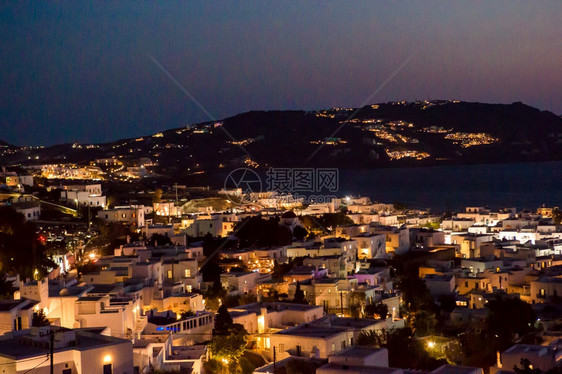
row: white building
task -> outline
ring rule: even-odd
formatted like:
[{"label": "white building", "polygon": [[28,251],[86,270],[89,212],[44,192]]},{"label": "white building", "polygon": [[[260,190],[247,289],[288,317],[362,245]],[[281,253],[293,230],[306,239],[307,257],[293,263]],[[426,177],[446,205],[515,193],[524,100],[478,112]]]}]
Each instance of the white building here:
[{"label": "white building", "polygon": [[99,194],[93,194],[88,191],[84,190],[69,189],[67,190],[61,190],[61,199],[70,203],[75,202],[81,205],[85,206],[98,207],[105,208],[106,204],[106,196]]},{"label": "white building", "polygon": [[363,259],[364,258],[368,259],[379,258],[387,258],[386,249],[386,237],[383,233],[379,234],[364,233],[359,235],[351,237],[351,239],[357,241],[358,253],[358,257]]},{"label": "white building", "polygon": [[0,334],[30,328],[32,323],[33,313],[38,310],[37,301],[26,299],[21,299],[19,300],[0,300]]},{"label": "white building", "polygon": [[41,213],[41,209],[39,201],[30,200],[28,201],[22,201],[13,203],[12,206],[18,213],[23,214],[26,220],[39,220]]},{"label": "white building", "polygon": [[9,186],[17,186],[21,185],[28,186],[33,186],[33,176],[29,175],[21,175],[23,174],[18,175],[17,173],[13,172],[6,172],[2,174],[4,174],[6,181],[6,185]]},{"label": "white building", "polygon": [[410,238],[409,229],[405,227],[398,228],[390,226],[369,226],[369,232],[375,234],[380,234],[385,235],[386,241],[386,252],[396,254],[403,254],[409,251],[410,245]]},{"label": "white building", "polygon": [[129,374],[133,373],[133,351],[131,341],[112,337],[91,331],[81,330],[71,330],[53,326],[34,328],[3,335],[0,339],[0,364],[3,368],[5,374],[23,374],[31,371],[35,374],[50,374],[50,360],[46,359],[49,355],[50,340],[51,334],[54,334],[54,372],[66,374]]},{"label": "white building", "polygon": [[98,212],[97,217],[107,222],[121,223],[135,226],[140,227],[145,226],[145,210],[143,205],[132,205],[130,206],[118,206],[112,209],[102,210]]}]

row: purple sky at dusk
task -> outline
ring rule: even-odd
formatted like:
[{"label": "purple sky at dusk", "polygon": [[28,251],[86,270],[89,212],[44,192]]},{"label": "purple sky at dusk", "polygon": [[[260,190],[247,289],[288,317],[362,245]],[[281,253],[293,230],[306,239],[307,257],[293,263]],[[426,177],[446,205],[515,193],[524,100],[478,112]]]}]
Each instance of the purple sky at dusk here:
[{"label": "purple sky at dusk", "polygon": [[221,118],[250,110],[302,109],[309,110],[340,106],[359,106],[400,65],[414,54],[412,61],[375,96],[372,102],[423,99],[451,99],[498,103],[521,102],[562,115],[562,2],[476,1],[390,1],[216,2],[14,2],[0,4],[0,139],[19,145],[48,145],[65,142],[95,143],[149,134],[210,119],[175,86],[150,59],[150,54],[171,72],[214,117]]}]

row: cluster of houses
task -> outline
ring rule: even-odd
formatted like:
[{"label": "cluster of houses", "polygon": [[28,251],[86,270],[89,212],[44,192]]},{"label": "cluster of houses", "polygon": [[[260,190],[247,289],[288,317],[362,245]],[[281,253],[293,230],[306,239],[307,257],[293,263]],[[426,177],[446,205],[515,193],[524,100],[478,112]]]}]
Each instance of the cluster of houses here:
[{"label": "cluster of houses", "polygon": [[[493,211],[483,207],[468,207],[464,212],[442,219],[423,211],[397,211],[389,204],[371,203],[369,199],[348,197],[320,204],[312,204],[303,210],[287,210],[283,204],[269,206],[258,213],[263,216],[279,216],[279,223],[292,232],[304,224],[301,216],[315,216],[342,211],[352,224],[323,228],[324,234],[296,239],[287,245],[221,250],[217,258],[221,268],[220,283],[230,297],[251,296],[257,301],[227,309],[234,322],[243,325],[254,343],[253,348],[279,369],[296,360],[315,360],[319,362],[317,373],[374,372],[403,374],[404,370],[389,367],[387,350],[356,346],[360,332],[404,327],[405,322],[400,313],[401,297],[389,259],[412,252],[420,253],[419,275],[433,297],[452,296],[457,304],[447,323],[452,327],[479,330],[487,316],[486,302],[497,293],[512,295],[533,305],[546,331],[562,323],[562,313],[551,313],[562,292],[562,227],[553,223],[553,209],[540,207],[535,213],[508,209]],[[208,356],[206,344],[212,336],[216,312],[207,307],[202,292],[213,285],[203,281],[200,269],[206,259],[201,243],[189,244],[188,237],[234,237],[236,224],[257,213],[252,209],[232,208],[216,212],[205,206],[198,214],[185,214],[172,202],[160,202],[151,206],[138,205],[120,206],[108,209],[99,185],[66,186],[61,197],[84,205],[104,208],[97,213],[98,219],[127,225],[149,238],[155,234],[167,236],[173,244],[149,246],[143,242],[127,243],[116,249],[114,255],[96,258],[96,271],[85,271],[78,277],[53,277],[18,282],[14,299],[0,301],[0,362],[11,373],[48,370],[49,362],[44,360],[50,348],[50,337],[54,336],[54,368],[68,374],[101,370],[105,373],[146,373],[156,370],[201,373]],[[560,361],[557,334],[544,345],[515,345],[500,355],[494,370],[508,371],[524,357],[535,367],[548,370]],[[482,373],[482,369],[445,365],[430,374],[465,373]],[[382,302],[388,309],[387,316],[366,315],[366,305]],[[154,224],[147,218],[152,213],[169,217],[168,224]],[[51,326],[33,327],[33,320],[41,311]],[[274,372],[272,364],[256,369],[256,373]],[[293,265],[280,275],[275,269],[284,264]],[[306,303],[294,303],[301,292]]]}]

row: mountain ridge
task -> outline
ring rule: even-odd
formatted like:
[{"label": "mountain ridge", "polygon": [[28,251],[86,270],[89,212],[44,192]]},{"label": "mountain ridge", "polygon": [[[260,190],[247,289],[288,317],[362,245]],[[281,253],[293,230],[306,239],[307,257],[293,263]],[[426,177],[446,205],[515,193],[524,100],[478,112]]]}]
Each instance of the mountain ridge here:
[{"label": "mountain ridge", "polygon": [[149,159],[159,165],[158,170],[167,175],[185,175],[223,171],[238,167],[323,167],[360,168],[502,162],[562,160],[562,117],[521,103],[495,104],[446,100],[428,101],[379,103],[358,108],[334,108],[316,111],[288,110],[244,112],[221,120],[193,124],[135,138],[127,138],[99,144],[66,143],[41,148],[4,145],[0,150],[0,164],[76,163],[85,164],[101,158],[117,158],[128,164],[138,164],[141,158]]}]

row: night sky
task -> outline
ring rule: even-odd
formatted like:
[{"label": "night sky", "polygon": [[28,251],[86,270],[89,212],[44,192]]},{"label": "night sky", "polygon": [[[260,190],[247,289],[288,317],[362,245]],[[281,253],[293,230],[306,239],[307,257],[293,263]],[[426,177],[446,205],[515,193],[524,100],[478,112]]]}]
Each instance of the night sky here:
[{"label": "night sky", "polygon": [[0,9],[0,139],[19,145],[48,145],[65,142],[95,143],[148,134],[209,119],[148,57],[153,56],[217,119],[250,110],[299,109],[319,109],[337,106],[358,106],[402,64],[412,56],[411,60],[371,101],[449,99],[501,103],[518,101],[562,115],[562,2],[506,1],[480,2],[348,1],[208,2],[111,2],[93,1],[21,2],[1,1]]}]

